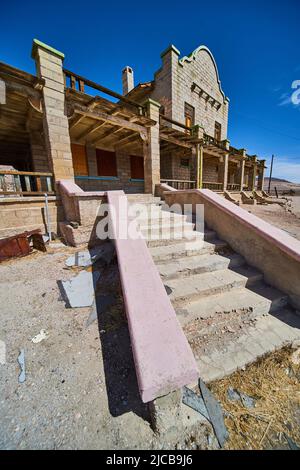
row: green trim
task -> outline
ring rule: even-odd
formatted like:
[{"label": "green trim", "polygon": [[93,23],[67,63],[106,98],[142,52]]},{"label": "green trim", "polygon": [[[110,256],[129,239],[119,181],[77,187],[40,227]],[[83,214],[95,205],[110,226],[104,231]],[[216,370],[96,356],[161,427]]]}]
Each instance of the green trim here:
[{"label": "green trim", "polygon": [[56,55],[62,59],[63,61],[65,57],[65,56],[63,53],[48,45],[42,42],[37,39],[33,39],[33,43],[31,57],[34,59],[36,55],[36,53],[39,47],[51,53]]},{"label": "green trim", "polygon": [[178,56],[180,55],[180,51],[173,45],[172,44],[168,46],[161,54],[161,59],[165,55],[170,51],[171,51],[175,52]]},{"label": "green trim", "polygon": [[154,99],[149,98],[143,102],[142,105],[143,106],[150,105],[150,104],[160,108],[161,106],[162,105],[158,102],[153,100]]}]

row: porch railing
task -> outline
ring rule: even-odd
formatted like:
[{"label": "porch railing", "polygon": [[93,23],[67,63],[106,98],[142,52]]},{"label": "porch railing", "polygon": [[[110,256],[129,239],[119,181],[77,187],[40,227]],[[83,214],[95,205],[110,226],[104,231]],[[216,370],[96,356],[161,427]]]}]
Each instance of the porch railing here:
[{"label": "porch railing", "polygon": [[229,183],[228,185],[227,183],[227,190],[232,191],[240,191],[240,184],[233,184]]},{"label": "porch railing", "polygon": [[28,172],[9,170],[0,170],[0,197],[8,195],[33,196],[46,194],[55,194],[53,186],[53,173]]},{"label": "porch railing", "polygon": [[195,189],[196,185],[196,181],[188,180],[183,180],[165,179],[161,179],[161,183],[164,183],[174,188],[179,190],[190,189]]},{"label": "porch railing", "polygon": [[205,189],[209,189],[213,191],[222,191],[223,189],[223,183],[213,182],[202,182],[202,188]]}]

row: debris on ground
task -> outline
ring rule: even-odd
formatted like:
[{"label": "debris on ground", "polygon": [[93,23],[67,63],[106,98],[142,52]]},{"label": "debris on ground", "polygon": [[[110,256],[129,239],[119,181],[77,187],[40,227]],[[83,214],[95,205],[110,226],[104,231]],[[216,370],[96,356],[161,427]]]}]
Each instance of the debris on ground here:
[{"label": "debris on ground", "polygon": [[45,339],[47,339],[49,335],[48,334],[45,329],[41,329],[39,334],[38,334],[31,339],[31,341],[35,344],[39,343]]},{"label": "debris on ground", "polygon": [[0,365],[5,365],[6,363],[6,345],[4,341],[0,340]]},{"label": "debris on ground", "polygon": [[[261,358],[256,362],[248,366],[243,370],[239,370],[229,376],[210,384],[211,390],[221,403],[225,413],[225,421],[230,437],[225,446],[226,449],[289,449],[290,445],[285,438],[284,433],[299,446],[300,442],[300,390],[299,386],[300,376],[300,365],[292,362],[293,349],[289,348],[284,348]],[[232,394],[227,392],[230,388],[249,397],[255,397],[256,402],[254,408],[247,408],[241,400],[231,400]]]},{"label": "debris on ground", "polygon": [[92,265],[99,260],[103,260],[108,266],[115,255],[114,247],[112,243],[106,243],[101,246],[95,249],[77,252],[68,258],[65,263],[67,267],[88,267]]},{"label": "debris on ground", "polygon": [[209,421],[210,421],[209,415],[206,408],[205,404],[202,398],[196,393],[192,390],[187,387],[183,387],[183,393],[182,402],[186,405],[198,412],[203,416]]},{"label": "debris on ground", "polygon": [[288,443],[290,450],[300,450],[300,447],[285,433],[284,432],[284,436]]},{"label": "debris on ground", "polygon": [[98,318],[98,314],[104,313],[111,306],[116,304],[117,300],[115,296],[111,294],[107,294],[109,295],[101,295],[97,296],[93,303],[88,319],[86,323],[86,327],[87,327],[91,324]]},{"label": "debris on ground", "polygon": [[292,364],[297,365],[299,365],[300,363],[300,348],[298,349],[294,352],[293,353],[291,356],[291,360]]},{"label": "debris on ground", "polygon": [[211,423],[219,443],[220,447],[223,447],[229,436],[224,421],[223,411],[221,406],[214,396],[207,387],[203,381],[199,377],[199,388],[201,392],[203,400],[209,416],[209,419]]},{"label": "debris on ground", "polygon": [[227,395],[230,401],[236,401],[240,400],[245,407],[249,409],[255,407],[256,400],[254,397],[250,397],[250,396],[231,387],[229,387],[227,391]]},{"label": "debris on ground", "polygon": [[85,271],[81,271],[79,274],[65,281],[59,281],[62,287],[66,298],[66,306],[71,308],[84,307],[88,307],[92,305],[94,301],[94,296],[95,286],[101,274],[97,271],[93,272]]},{"label": "debris on ground", "polygon": [[182,402],[191,408],[198,412],[208,420],[212,426],[214,430],[218,442],[221,448],[228,438],[228,433],[224,422],[223,411],[221,406],[206,386],[204,382],[199,378],[198,386],[201,393],[202,397],[187,387],[183,387],[183,393]]},{"label": "debris on ground", "polygon": [[25,256],[31,253],[34,248],[42,252],[46,252],[46,248],[44,240],[40,229],[36,229],[31,231],[26,231],[16,235],[10,237],[4,238],[0,240],[0,262],[11,258]]},{"label": "debris on ground", "polygon": [[23,348],[21,351],[20,349],[20,353],[18,357],[18,361],[20,368],[20,373],[18,379],[19,383],[21,383],[25,382],[26,378],[25,365],[25,352]]}]

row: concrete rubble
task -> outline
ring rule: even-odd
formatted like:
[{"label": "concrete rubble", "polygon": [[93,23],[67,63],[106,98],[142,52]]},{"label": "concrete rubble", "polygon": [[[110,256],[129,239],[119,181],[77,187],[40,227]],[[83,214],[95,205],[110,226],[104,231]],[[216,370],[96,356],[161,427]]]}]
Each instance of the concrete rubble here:
[{"label": "concrete rubble", "polygon": [[68,280],[61,282],[67,301],[69,307],[74,308],[87,307],[92,305],[94,301],[94,294],[95,286],[100,277],[100,273],[96,272],[92,273],[87,271],[81,271],[79,274],[73,277]]}]

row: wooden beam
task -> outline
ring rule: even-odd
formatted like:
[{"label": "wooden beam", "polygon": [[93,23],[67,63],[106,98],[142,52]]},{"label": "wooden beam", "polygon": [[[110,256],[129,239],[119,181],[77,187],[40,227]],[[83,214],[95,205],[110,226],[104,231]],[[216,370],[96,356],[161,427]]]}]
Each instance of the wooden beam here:
[{"label": "wooden beam", "polygon": [[98,123],[92,126],[88,129],[84,131],[78,136],[76,140],[80,141],[81,140],[84,138],[85,138],[92,134],[96,131],[103,127],[107,124],[105,120],[103,123],[99,124]]},{"label": "wooden beam", "polygon": [[181,140],[174,138],[176,137],[171,137],[170,135],[166,135],[161,133],[159,137],[160,137],[160,139],[174,144],[182,147],[192,149],[194,145],[186,143],[181,141]]},{"label": "wooden beam", "polygon": [[125,129],[121,127],[122,128],[118,128],[115,130],[110,130],[106,132],[101,136],[97,137],[92,143],[94,145],[110,136],[114,135],[119,132],[120,132]]},{"label": "wooden beam", "polygon": [[131,132],[130,135],[125,136],[123,139],[119,140],[116,146],[117,147],[121,146],[120,145],[124,146],[125,145],[133,140],[134,140],[139,136],[135,134],[133,136]]},{"label": "wooden beam", "polygon": [[147,131],[145,127],[129,121],[125,119],[115,116],[96,110],[90,111],[84,106],[76,104],[74,108],[74,113],[77,114],[83,118],[88,117],[93,119],[102,121],[106,121],[114,125],[137,132],[145,133]]}]

